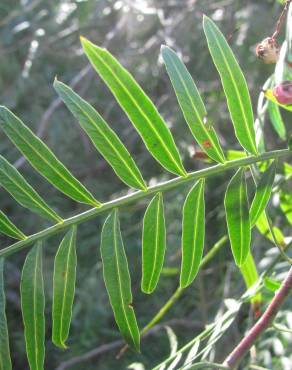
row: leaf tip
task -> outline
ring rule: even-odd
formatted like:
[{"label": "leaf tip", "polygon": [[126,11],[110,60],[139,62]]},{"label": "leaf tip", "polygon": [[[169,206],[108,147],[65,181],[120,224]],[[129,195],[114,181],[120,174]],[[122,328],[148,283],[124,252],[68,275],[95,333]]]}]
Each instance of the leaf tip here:
[{"label": "leaf tip", "polygon": [[160,50],[162,54],[168,50],[170,49],[167,45],[163,44],[162,44],[160,48]]}]

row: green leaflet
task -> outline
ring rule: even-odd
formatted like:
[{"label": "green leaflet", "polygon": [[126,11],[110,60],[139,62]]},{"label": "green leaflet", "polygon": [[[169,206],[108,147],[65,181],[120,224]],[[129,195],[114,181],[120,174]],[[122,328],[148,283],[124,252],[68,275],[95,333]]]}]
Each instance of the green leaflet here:
[{"label": "green leaflet", "polygon": [[250,219],[252,228],[256,223],[259,217],[265,209],[267,205],[270,198],[274,181],[276,170],[276,162],[273,162],[269,167],[262,175],[258,184],[257,184],[255,196],[254,197],[250,209]]},{"label": "green leaflet", "polygon": [[240,267],[244,264],[248,256],[250,250],[251,232],[251,227],[250,223],[248,202],[246,184],[244,173],[244,169],[240,168],[232,178],[227,188],[224,201],[226,216],[229,237],[232,251],[236,264]]},{"label": "green leaflet", "polygon": [[264,284],[266,288],[274,293],[281,287],[281,283],[278,281],[274,279],[267,277],[265,277],[264,280]]},{"label": "green leaflet", "polygon": [[[253,257],[251,253],[249,253],[247,258],[245,262],[240,268],[241,273],[245,282],[246,288],[248,289],[252,287],[258,280],[259,278],[255,262]],[[261,293],[257,293],[256,295],[251,298],[251,302],[255,304],[259,304],[262,300]]]},{"label": "green leaflet", "polygon": [[81,42],[84,50],[89,60],[93,66],[112,92],[120,105],[123,109],[142,138],[149,151],[160,164],[169,171],[177,175],[186,176],[187,174],[182,164],[180,156],[170,131],[154,105],[128,71],[106,50],[95,45],[85,38],[81,38]]},{"label": "green leaflet", "polygon": [[54,264],[53,287],[53,297],[52,320],[53,325],[52,332],[52,340],[55,345],[61,348],[67,348],[65,343],[68,338],[72,314],[72,307],[74,298],[76,278],[76,267],[77,263],[76,250],[76,226],[73,226],[65,236],[60,245],[56,255]]},{"label": "green leaflet", "polygon": [[129,346],[137,351],[140,349],[140,335],[132,303],[131,282],[130,275],[122,238],[117,209],[109,215],[104,224],[101,236],[101,255],[103,263],[103,270],[104,280],[116,321],[121,333]]},{"label": "green leaflet", "polygon": [[280,192],[280,206],[286,217],[289,223],[292,225],[292,196],[291,192],[289,193],[288,193],[281,189]]},{"label": "green leaflet", "polygon": [[45,318],[44,314],[45,302],[42,266],[42,246],[40,241],[29,251],[24,264],[22,272],[20,289],[21,293],[21,304],[24,326],[24,330],[27,355],[30,367],[30,370],[40,370],[44,369],[44,365],[45,349],[44,345],[45,341]]},{"label": "green leaflet", "polygon": [[286,140],[286,128],[282,118],[279,106],[271,101],[269,101],[268,104],[268,110],[270,119],[273,126],[275,130],[278,135],[282,140]]},{"label": "green leaflet", "polygon": [[21,240],[25,239],[26,237],[9,219],[0,209],[0,232],[13,238]]},{"label": "green leaflet", "polygon": [[193,187],[188,194],[184,204],[183,210],[182,233],[182,260],[180,280],[180,287],[184,288],[191,284],[198,273],[203,253],[205,233],[205,209],[204,192],[205,180],[201,178]]},{"label": "green leaflet", "polygon": [[218,162],[224,163],[225,159],[224,155],[214,128],[206,123],[205,122],[207,115],[206,109],[196,86],[191,76],[186,67],[174,51],[166,46],[162,46],[161,53],[178,100],[186,121],[194,137],[202,149],[202,150],[206,152],[209,157]]},{"label": "green leaflet", "polygon": [[50,182],[55,187],[68,196],[77,201],[98,207],[101,205],[89,192],[68,170],[56,157],[50,149],[18,118],[10,111],[6,108],[0,105],[0,124],[2,129],[9,138],[22,153],[36,170]]},{"label": "green leaflet", "polygon": [[45,202],[38,194],[29,184],[19,172],[16,168],[11,165],[5,158],[0,155],[0,183],[15,199],[18,203],[43,217],[59,222],[63,221]]},{"label": "green leaflet", "polygon": [[11,358],[10,357],[9,338],[7,325],[6,310],[5,312],[6,302],[4,288],[4,278],[3,274],[4,266],[4,259],[0,257],[0,370],[12,370]]},{"label": "green leaflet", "polygon": [[54,86],[59,95],[69,109],[78,121],[91,140],[98,151],[102,154],[105,159],[112,167],[118,176],[128,185],[134,188],[139,189],[146,190],[147,188],[141,174],[129,152],[120,140],[116,133],[112,130],[95,109],[78,95],[69,87],[55,79]]},{"label": "green leaflet", "polygon": [[[265,212],[262,212],[258,219],[256,223],[256,226],[260,233],[274,243],[274,241],[271,231],[270,233],[269,225],[266,214]],[[273,229],[274,234],[279,245],[284,246],[286,245],[285,240],[285,238],[282,232],[278,227],[274,226]]]},{"label": "green leaflet", "polygon": [[146,210],[143,222],[142,249],[142,279],[141,288],[144,293],[152,293],[156,287],[158,282],[163,265],[166,246],[166,233],[164,212],[163,199],[162,194],[158,192],[151,201]]},{"label": "green leaflet", "polygon": [[221,32],[211,19],[204,15],[203,23],[204,31],[207,39],[209,50],[215,65],[220,75],[223,87],[227,100],[229,110],[234,127],[236,136],[243,148],[254,155],[258,154],[256,146],[253,111],[246,81],[230,47]]}]

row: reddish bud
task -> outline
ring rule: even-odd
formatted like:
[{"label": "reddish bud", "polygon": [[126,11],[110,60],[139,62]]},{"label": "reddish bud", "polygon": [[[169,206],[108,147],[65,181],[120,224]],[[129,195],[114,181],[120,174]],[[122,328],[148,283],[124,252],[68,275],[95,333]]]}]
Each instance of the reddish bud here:
[{"label": "reddish bud", "polygon": [[273,94],[276,99],[279,103],[284,105],[288,105],[292,104],[292,81],[285,81],[275,86],[273,90]]},{"label": "reddish bud", "polygon": [[195,150],[197,151],[193,154],[193,158],[196,159],[207,159],[209,158],[207,154],[204,152],[199,150]]}]

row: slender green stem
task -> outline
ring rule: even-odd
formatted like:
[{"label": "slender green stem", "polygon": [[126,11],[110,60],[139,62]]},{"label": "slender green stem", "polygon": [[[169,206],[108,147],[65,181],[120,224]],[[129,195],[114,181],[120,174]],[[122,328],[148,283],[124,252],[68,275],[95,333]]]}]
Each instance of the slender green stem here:
[{"label": "slender green stem", "polygon": [[278,249],[283,259],[287,261],[291,266],[292,264],[292,259],[287,255],[279,244],[277,240],[276,236],[274,232],[273,225],[271,221],[267,212],[266,210],[267,220],[270,232],[271,233],[274,244]]},{"label": "slender green stem", "polygon": [[170,190],[187,183],[201,178],[205,178],[223,173],[228,170],[235,169],[239,167],[251,165],[255,163],[271,159],[274,159],[286,156],[291,155],[291,151],[288,148],[283,150],[279,150],[267,152],[257,156],[246,157],[213,166],[197,171],[189,173],[186,177],[177,177],[168,181],[149,187],[147,191],[138,191],[108,202],[104,203],[98,208],[94,208],[77,215],[64,220],[64,221],[30,236],[25,239],[20,241],[0,250],[0,257],[8,256],[20,250],[29,246],[36,241],[44,239],[65,230],[71,226],[79,224],[89,220],[104,212],[130,204],[158,192],[164,192]]},{"label": "slender green stem", "polygon": [[143,335],[149,331],[156,323],[162,319],[162,318],[166,313],[174,304],[179,298],[184,290],[179,287],[178,287],[171,297],[168,300],[163,306],[151,320],[141,331],[141,335]]}]

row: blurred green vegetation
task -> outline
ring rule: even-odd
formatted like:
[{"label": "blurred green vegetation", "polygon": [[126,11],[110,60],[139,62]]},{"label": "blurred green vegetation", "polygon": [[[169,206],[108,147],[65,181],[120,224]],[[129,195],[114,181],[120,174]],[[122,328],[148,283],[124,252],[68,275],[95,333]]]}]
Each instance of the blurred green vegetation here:
[{"label": "blurred green vegetation", "polygon": [[[88,64],[81,50],[79,36],[84,35],[96,44],[106,46],[129,70],[153,100],[171,128],[188,170],[198,170],[206,164],[191,155],[196,147],[184,121],[169,80],[159,57],[160,45],[165,43],[180,52],[202,94],[210,117],[225,149],[240,149],[235,139],[218,75],[212,63],[202,29],[202,14],[206,13],[215,20],[228,39],[246,75],[255,109],[258,95],[265,81],[273,71],[273,66],[266,66],[257,60],[254,51],[256,44],[271,34],[281,9],[277,1],[237,0],[66,0],[0,0],[0,103],[8,107],[45,140],[55,153],[99,200],[108,200],[124,194],[128,190],[96,151],[57,96],[52,85],[55,76],[74,87],[79,94],[93,104],[119,135],[142,169],[144,178],[153,183],[169,178],[145,150],[144,145],[105,86]],[[120,339],[109,304],[102,277],[99,247],[103,216],[80,226],[78,232],[78,275],[72,325],[68,344],[70,348],[65,352],[54,348],[50,341],[51,329],[51,305],[53,260],[60,237],[51,238],[45,245],[46,318],[47,340],[46,369],[123,369],[132,362],[143,362],[148,369],[169,354],[169,344],[163,327],[142,341],[142,355],[127,352],[119,361],[115,357],[121,346],[115,348],[77,364],[65,367],[65,361],[84,354],[100,346]],[[226,246],[202,272],[162,321],[171,326],[176,333],[180,344],[187,342],[209,322],[214,319],[223,297],[237,297],[243,292],[244,284],[238,270],[233,266],[230,250]],[[141,222],[147,203],[142,202],[121,210],[121,222],[132,278],[134,303],[140,327],[144,326],[171,295],[178,285],[178,274],[166,274],[162,276],[157,290],[153,295],[145,297],[140,290],[141,264]],[[26,252],[9,257],[6,270],[7,310],[14,369],[27,369],[19,295],[20,272]],[[1,154],[17,165],[25,176],[60,214],[66,218],[87,208],[75,203],[56,191],[29,166],[2,133],[0,139]],[[180,267],[181,210],[188,186],[166,194],[167,246],[166,267]],[[226,232],[223,207],[223,198],[228,178],[224,174],[207,182],[207,222],[206,251]],[[258,348],[262,366],[275,370],[292,369],[292,335],[267,333]],[[6,192],[0,191],[1,209],[28,235],[48,226],[47,222],[20,208]],[[211,354],[219,361],[243,334],[249,315],[247,304],[236,323]],[[264,268],[275,252],[271,244],[255,232],[253,249],[260,269]],[[266,125],[265,132],[268,149],[285,147],[286,143],[278,139],[270,125]],[[275,209],[274,217],[286,236],[289,232],[288,223]],[[281,278],[287,265],[283,263],[277,266],[277,277]],[[283,310],[281,320],[292,320],[290,312]],[[1,237],[1,247],[10,243],[7,237]]]}]

